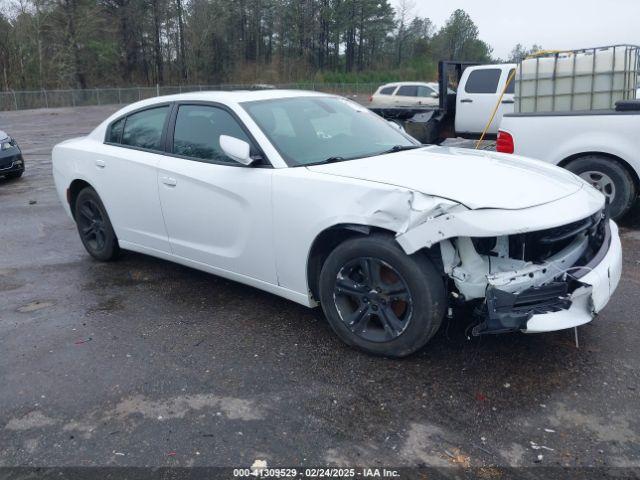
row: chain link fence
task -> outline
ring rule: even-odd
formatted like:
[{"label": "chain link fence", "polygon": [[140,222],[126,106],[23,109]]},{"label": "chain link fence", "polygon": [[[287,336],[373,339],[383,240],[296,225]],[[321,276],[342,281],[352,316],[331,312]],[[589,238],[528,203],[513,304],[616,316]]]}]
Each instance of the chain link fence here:
[{"label": "chain link fence", "polygon": [[[83,106],[121,104],[127,104],[152,97],[198,91],[206,91],[253,90],[265,88],[265,86],[241,84],[224,84],[216,85],[165,86],[147,87],[108,88],[64,90],[0,91],[0,111]],[[274,85],[275,88],[319,91],[349,96],[364,95],[368,96],[374,93],[379,84],[369,83],[291,83]]]}]

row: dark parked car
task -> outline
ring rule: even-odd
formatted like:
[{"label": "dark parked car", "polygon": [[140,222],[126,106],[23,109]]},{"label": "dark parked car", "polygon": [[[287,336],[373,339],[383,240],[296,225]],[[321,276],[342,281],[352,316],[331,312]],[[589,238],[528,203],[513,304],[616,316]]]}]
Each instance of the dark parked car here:
[{"label": "dark parked car", "polygon": [[23,173],[25,168],[21,151],[16,141],[4,132],[0,130],[0,176],[3,176],[7,178],[19,178]]}]

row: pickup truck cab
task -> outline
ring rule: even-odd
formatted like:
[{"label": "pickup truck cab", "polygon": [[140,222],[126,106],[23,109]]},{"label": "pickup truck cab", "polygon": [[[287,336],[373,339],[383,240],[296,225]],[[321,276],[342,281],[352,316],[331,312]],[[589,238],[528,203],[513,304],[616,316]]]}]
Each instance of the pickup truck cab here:
[{"label": "pickup truck cab", "polygon": [[506,114],[501,121],[496,150],[505,153],[512,153],[542,160],[568,169],[602,192],[609,200],[609,212],[613,220],[622,217],[630,208],[636,199],[639,187],[640,159],[640,100],[618,102],[615,110],[521,113]]},{"label": "pickup truck cab", "polygon": [[467,67],[463,73],[457,91],[456,99],[455,128],[456,133],[461,136],[477,136],[483,132],[489,120],[494,109],[498,104],[498,110],[487,132],[496,136],[503,114],[514,112],[514,91],[515,81],[509,84],[502,99],[500,97],[510,76],[516,68],[516,64],[499,64],[497,65],[482,65]]}]

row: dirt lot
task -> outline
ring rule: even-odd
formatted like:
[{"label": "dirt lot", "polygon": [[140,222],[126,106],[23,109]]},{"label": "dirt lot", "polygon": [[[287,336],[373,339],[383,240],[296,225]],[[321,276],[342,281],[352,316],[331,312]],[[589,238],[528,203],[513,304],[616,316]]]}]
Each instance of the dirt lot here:
[{"label": "dirt lot", "polygon": [[618,293],[598,319],[579,330],[581,348],[576,348],[572,331],[540,335],[514,334],[467,339],[464,321],[445,325],[425,351],[402,361],[374,358],[349,349],[336,339],[319,311],[313,311],[252,288],[149,257],[127,252],[117,263],[102,264],[92,260],[83,249],[71,220],[65,215],[54,192],[50,161],[51,146],[64,139],[85,134],[116,108],[110,106],[0,113],[0,127],[16,137],[24,149],[27,171],[22,179],[0,183],[0,466],[104,465],[167,466],[249,466],[257,459],[266,459],[269,465],[448,466],[599,466],[640,468],[640,295],[640,236],[633,218],[623,222],[624,270]]}]

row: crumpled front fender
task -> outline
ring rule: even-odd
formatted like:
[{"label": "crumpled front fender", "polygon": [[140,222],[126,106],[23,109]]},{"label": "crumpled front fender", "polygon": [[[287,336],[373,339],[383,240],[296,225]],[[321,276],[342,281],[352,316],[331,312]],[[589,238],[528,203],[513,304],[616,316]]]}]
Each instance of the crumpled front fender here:
[{"label": "crumpled front fender", "polygon": [[407,254],[411,254],[423,248],[432,246],[446,239],[460,237],[488,237],[517,234],[557,227],[583,219],[603,208],[604,204],[604,197],[593,189],[583,188],[573,194],[553,202],[529,208],[513,210],[501,209],[486,209],[470,210],[460,205],[414,217],[417,221],[409,222],[404,230],[398,232],[396,239]]}]

